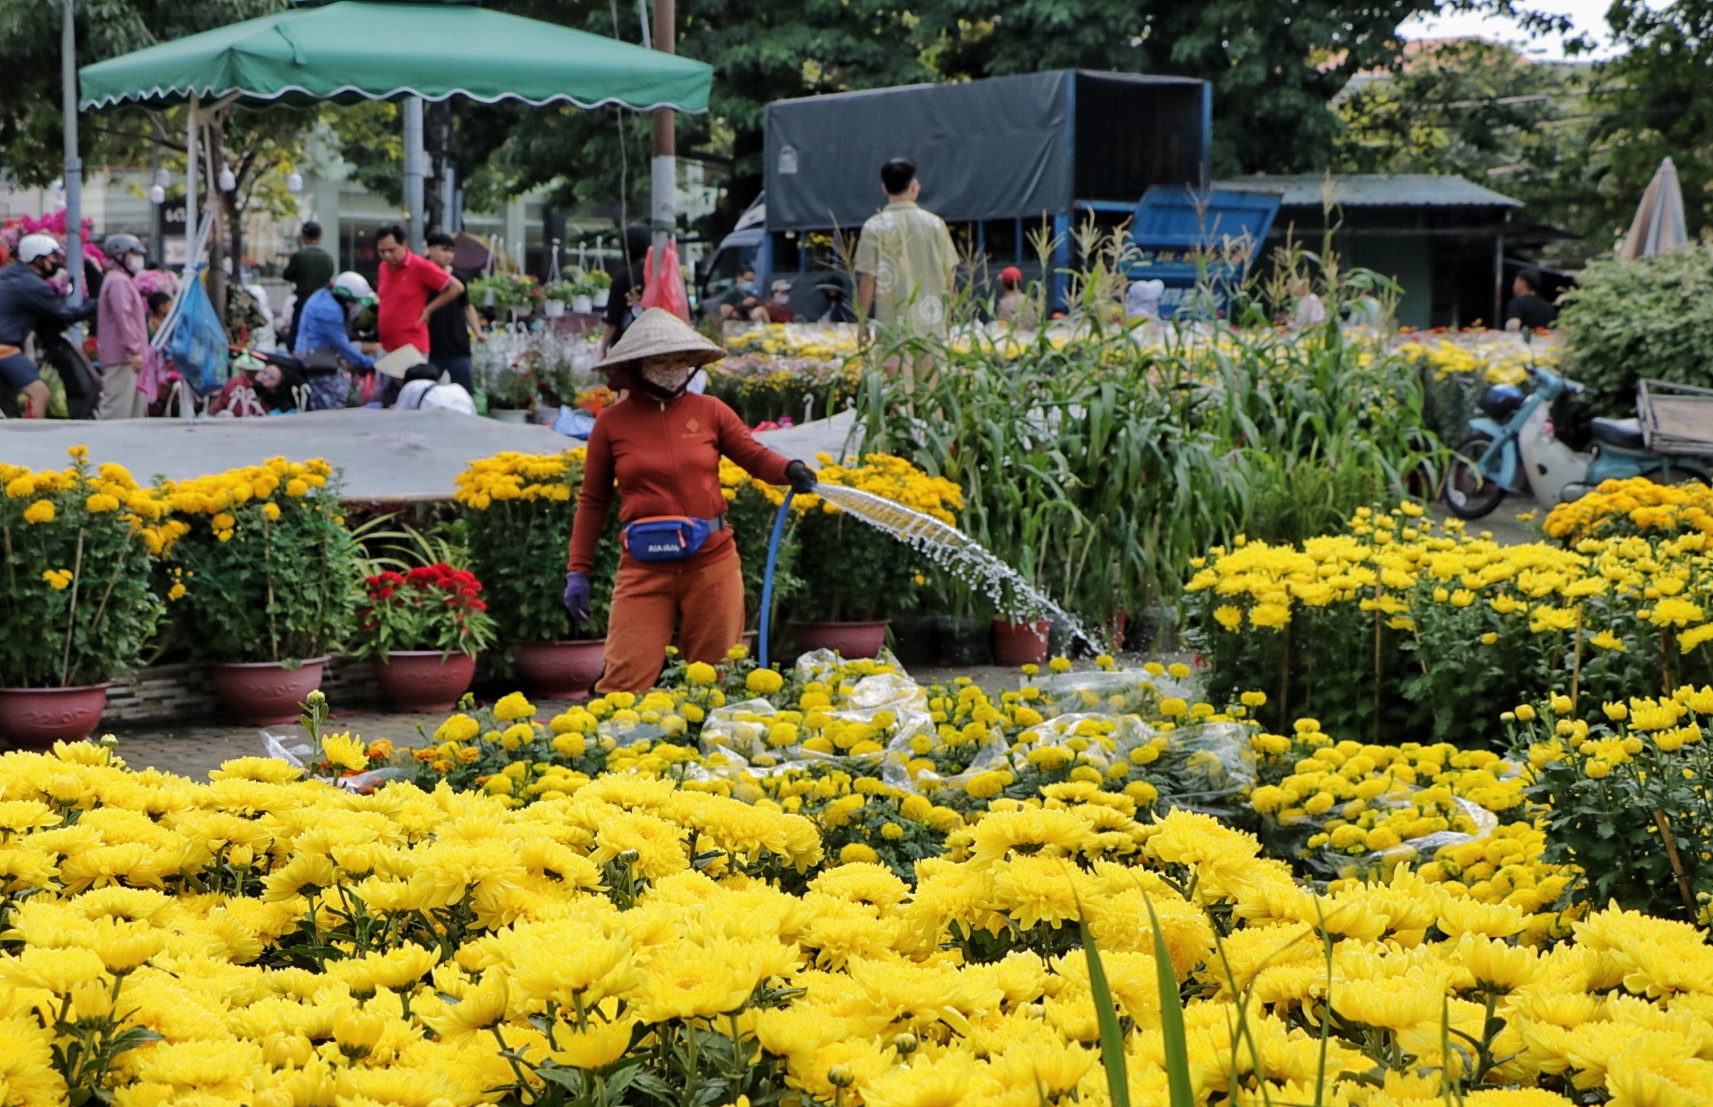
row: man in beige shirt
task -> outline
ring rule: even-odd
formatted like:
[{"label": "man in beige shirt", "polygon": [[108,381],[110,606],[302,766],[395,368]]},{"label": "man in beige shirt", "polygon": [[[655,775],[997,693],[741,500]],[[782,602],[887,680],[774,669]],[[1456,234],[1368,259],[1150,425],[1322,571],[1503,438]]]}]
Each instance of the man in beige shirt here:
[{"label": "man in beige shirt", "polygon": [[876,323],[883,325],[899,324],[918,334],[947,335],[947,307],[952,293],[956,262],[956,252],[944,220],[915,204],[921,186],[912,159],[899,157],[889,160],[880,170],[888,205],[864,223],[856,252],[855,266],[860,276],[858,303],[860,316],[867,317],[872,306]]}]

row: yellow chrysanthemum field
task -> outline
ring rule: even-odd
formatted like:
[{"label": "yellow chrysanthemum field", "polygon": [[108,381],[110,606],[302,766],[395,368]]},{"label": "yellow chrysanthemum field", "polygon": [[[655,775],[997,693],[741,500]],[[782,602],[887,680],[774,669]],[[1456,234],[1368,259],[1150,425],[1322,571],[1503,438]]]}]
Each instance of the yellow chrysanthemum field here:
[{"label": "yellow chrysanthemum field", "polygon": [[[335,775],[351,737],[327,734],[308,772],[261,757],[230,761],[206,783],[125,767],[111,742],[0,757],[0,1026],[0,1103],[465,1105],[474,1103],[1016,1105],[1114,1102],[1100,1038],[1105,1007],[1132,1104],[1360,1104],[1369,1107],[1713,1102],[1713,950],[1693,925],[1573,903],[1574,870],[1546,863],[1519,766],[1454,747],[1337,743],[1306,718],[1286,737],[1252,723],[1258,692],[1220,708],[1182,695],[1180,671],[1046,672],[997,697],[967,682],[921,688],[888,663],[811,657],[793,671],[762,670],[738,653],[722,666],[679,665],[648,696],[608,695],[541,722],[522,695],[452,714],[410,758],[414,780]],[[1335,859],[1328,883],[1308,884],[1242,825],[1312,820],[1326,838],[1302,849]],[[1180,1048],[1187,1063],[1174,1100],[1168,1063]]]}]

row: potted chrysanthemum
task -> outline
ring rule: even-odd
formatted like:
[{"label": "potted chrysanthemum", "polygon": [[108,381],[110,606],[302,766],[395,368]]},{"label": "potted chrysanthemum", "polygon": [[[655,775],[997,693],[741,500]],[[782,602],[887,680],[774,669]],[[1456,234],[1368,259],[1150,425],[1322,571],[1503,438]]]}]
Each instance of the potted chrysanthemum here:
[{"label": "potted chrysanthemum", "polygon": [[449,712],[474,679],[476,655],[495,639],[495,625],[482,598],[482,585],[473,573],[439,562],[400,573],[388,570],[365,579],[359,603],[357,653],[374,659],[378,683],[386,696],[401,709],[419,712]]},{"label": "potted chrysanthemum", "polygon": [[306,695],[319,686],[327,657],[350,631],[359,574],[356,542],[346,527],[331,465],[320,459],[299,463],[277,458],[263,464],[161,486],[181,533],[170,555],[169,566],[187,586],[182,599],[174,605],[177,639],[196,660],[210,663],[214,689],[242,724],[262,726],[296,721]]},{"label": "potted chrysanthemum", "polygon": [[0,626],[0,734],[14,747],[44,748],[59,740],[79,740],[93,732],[103,713],[109,679],[118,671],[136,666],[153,634],[165,604],[151,589],[156,556],[172,542],[174,527],[160,523],[165,508],[151,491],[139,488],[125,469],[109,463],[92,470],[84,446],[71,448],[73,464],[66,469],[36,471],[0,463]]},{"label": "potted chrysanthemum", "polygon": [[485,582],[488,607],[507,643],[512,666],[528,692],[547,699],[585,697],[602,672],[606,623],[618,558],[615,512],[598,549],[589,623],[573,624],[562,602],[567,548],[583,473],[583,448],[560,453],[535,455],[508,452],[473,462],[457,479],[455,497],[463,512],[474,571]]}]

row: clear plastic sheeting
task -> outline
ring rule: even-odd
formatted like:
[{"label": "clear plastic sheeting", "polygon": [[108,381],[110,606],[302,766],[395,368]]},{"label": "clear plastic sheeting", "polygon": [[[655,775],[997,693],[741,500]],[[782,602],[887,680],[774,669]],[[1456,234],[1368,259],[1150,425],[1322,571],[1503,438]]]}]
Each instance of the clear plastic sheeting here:
[{"label": "clear plastic sheeting", "polygon": [[1160,792],[1159,806],[1164,810],[1174,806],[1209,814],[1231,814],[1253,789],[1259,778],[1247,728],[1235,722],[1211,722],[1178,727],[1165,732],[1166,744],[1161,756],[1150,768]]},{"label": "clear plastic sheeting", "polygon": [[263,756],[284,761],[295,768],[307,770],[314,755],[314,747],[301,725],[294,724],[290,730],[276,733],[265,729],[258,732],[263,749]]},{"label": "clear plastic sheeting", "polygon": [[[1472,843],[1487,838],[1498,828],[1499,820],[1495,813],[1463,797],[1453,797],[1458,810],[1474,824],[1469,832],[1445,830],[1406,840],[1390,848],[1357,855],[1344,854],[1329,848],[1320,851],[1320,860],[1323,867],[1338,874],[1351,867],[1360,872],[1413,861],[1419,858],[1431,859],[1440,849]],[[1400,789],[1405,795],[1412,794],[1419,789],[1401,784]]]},{"label": "clear plastic sheeting", "polygon": [[1027,681],[1043,693],[1039,709],[1048,717],[1070,713],[1124,714],[1155,713],[1160,702],[1174,698],[1192,702],[1198,697],[1195,691],[1163,675],[1157,676],[1144,670],[1099,670],[1050,674]]}]

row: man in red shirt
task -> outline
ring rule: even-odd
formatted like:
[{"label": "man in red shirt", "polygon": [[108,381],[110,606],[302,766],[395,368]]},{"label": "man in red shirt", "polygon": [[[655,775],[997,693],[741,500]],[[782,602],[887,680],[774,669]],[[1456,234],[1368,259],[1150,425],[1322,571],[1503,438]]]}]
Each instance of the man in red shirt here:
[{"label": "man in red shirt", "polygon": [[378,331],[381,346],[387,353],[411,344],[426,357],[430,347],[428,320],[435,311],[456,299],[465,290],[462,282],[426,258],[410,251],[404,229],[395,223],[378,229],[375,245],[383,263],[379,273]]}]

